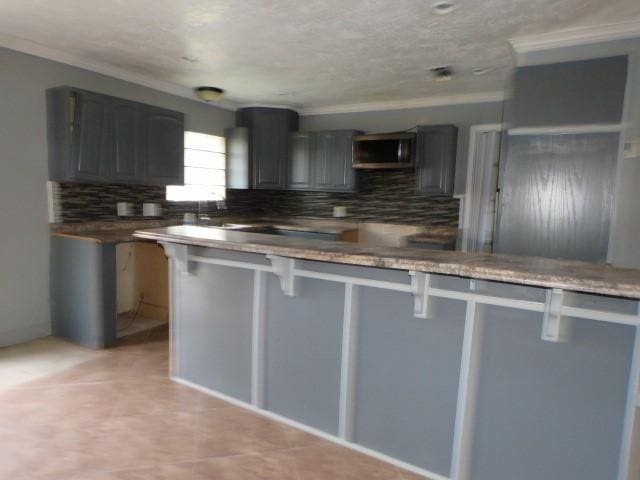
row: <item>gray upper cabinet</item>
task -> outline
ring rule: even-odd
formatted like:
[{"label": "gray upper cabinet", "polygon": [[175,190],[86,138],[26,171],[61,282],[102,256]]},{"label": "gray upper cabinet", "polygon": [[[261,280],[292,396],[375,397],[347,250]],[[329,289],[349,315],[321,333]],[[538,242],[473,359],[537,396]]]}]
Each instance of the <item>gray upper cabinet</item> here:
[{"label": "gray upper cabinet", "polygon": [[311,145],[312,143],[312,134],[304,132],[293,132],[290,137],[290,150],[289,163],[288,188],[296,190],[307,190],[313,188],[313,177],[314,173],[312,163]]},{"label": "gray upper cabinet", "polygon": [[106,101],[98,95],[87,92],[81,92],[70,99],[71,106],[75,106],[74,116],[70,120],[70,128],[72,132],[70,167],[76,179],[98,180],[105,174],[108,168],[107,162],[110,154],[108,141],[109,133],[107,126],[107,115],[108,105]]},{"label": "gray upper cabinet", "polygon": [[182,184],[184,175],[183,145],[184,139],[184,115],[180,113],[70,87],[60,87],[47,90],[47,118],[50,179],[60,181],[81,181],[111,183],[168,184]]},{"label": "gray upper cabinet", "polygon": [[335,131],[316,132],[314,135],[313,150],[315,176],[315,186],[318,190],[327,191],[353,191],[355,187],[355,173],[352,167],[353,151],[353,136],[360,133],[353,130],[339,130]]},{"label": "gray upper cabinet", "polygon": [[454,125],[438,125],[436,126],[420,126],[417,130],[417,146],[416,150],[417,160],[417,171],[418,191],[423,193],[452,195],[454,190],[455,169],[458,131]]},{"label": "gray upper cabinet", "polygon": [[516,70],[513,100],[509,101],[510,127],[546,127],[568,125],[601,124],[620,123],[626,83],[627,65],[627,56],[619,56],[606,58],[542,65],[520,67]]},{"label": "gray upper cabinet", "polygon": [[350,192],[355,190],[355,173],[352,167],[352,138],[361,132],[353,130],[334,130],[336,131],[296,132],[291,135],[290,147],[291,145],[288,188],[292,190],[304,190]]},{"label": "gray upper cabinet", "polygon": [[143,150],[141,109],[136,105],[129,102],[114,102],[113,109],[113,144],[114,150],[113,154],[112,175],[116,179],[124,181],[137,181],[141,180],[142,172],[142,152]]},{"label": "gray upper cabinet", "polygon": [[289,149],[289,133],[298,129],[298,114],[292,110],[260,107],[251,107],[238,110],[236,117],[236,127],[247,127],[249,136],[248,148],[249,168],[250,179],[248,183],[252,188],[265,189],[286,189],[287,182]]},{"label": "gray upper cabinet", "polygon": [[145,183],[165,185],[179,185],[184,183],[184,120],[182,114],[161,109],[149,107],[145,117],[146,130],[145,135],[146,142]]}]

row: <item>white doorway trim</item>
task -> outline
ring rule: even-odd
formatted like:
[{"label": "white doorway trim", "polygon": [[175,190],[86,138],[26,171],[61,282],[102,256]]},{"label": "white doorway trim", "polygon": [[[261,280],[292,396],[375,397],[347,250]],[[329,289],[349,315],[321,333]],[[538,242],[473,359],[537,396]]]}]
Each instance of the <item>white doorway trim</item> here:
[{"label": "white doorway trim", "polygon": [[484,171],[484,165],[487,160],[486,158],[479,158],[476,151],[478,139],[480,135],[491,132],[501,132],[505,129],[502,124],[481,124],[471,126],[470,130],[468,156],[466,181],[464,198],[461,204],[464,205],[462,216],[462,223],[461,227],[462,233],[462,238],[461,247],[462,251],[469,251],[471,242],[470,233],[472,214],[472,210],[478,211],[478,206],[479,198],[473,198],[474,183],[475,185],[478,175]]}]

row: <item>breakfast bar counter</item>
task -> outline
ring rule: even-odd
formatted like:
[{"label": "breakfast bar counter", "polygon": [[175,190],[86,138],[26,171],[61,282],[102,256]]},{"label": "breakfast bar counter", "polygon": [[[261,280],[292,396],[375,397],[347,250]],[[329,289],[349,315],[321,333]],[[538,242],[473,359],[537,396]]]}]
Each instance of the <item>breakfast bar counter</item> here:
[{"label": "breakfast bar counter", "polygon": [[555,479],[572,480],[639,479],[640,435],[640,312],[640,271],[592,264],[536,258],[402,248],[367,247],[353,243],[312,240],[191,226],[137,230],[134,237],[161,242],[171,261],[171,374],[175,380],[436,480]]},{"label": "breakfast bar counter", "polygon": [[584,262],[558,260],[546,258],[430,250],[398,247],[370,247],[348,242],[324,241],[249,233],[214,227],[179,225],[138,231],[133,235],[140,239],[146,239],[249,253],[268,254],[300,259],[343,264],[405,270],[411,270],[544,287],[570,290],[640,299],[640,270],[619,268]]}]

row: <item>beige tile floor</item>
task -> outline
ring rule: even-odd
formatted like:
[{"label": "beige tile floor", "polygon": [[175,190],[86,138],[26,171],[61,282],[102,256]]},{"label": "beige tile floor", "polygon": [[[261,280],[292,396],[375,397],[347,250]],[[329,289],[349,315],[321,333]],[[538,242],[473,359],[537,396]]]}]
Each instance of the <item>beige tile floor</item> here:
[{"label": "beige tile floor", "polygon": [[14,346],[0,348],[0,391],[64,370],[104,355],[105,351],[88,349],[54,337],[41,338],[27,343]]},{"label": "beige tile floor", "polygon": [[123,338],[119,345],[99,357],[0,392],[0,479],[23,480],[273,480],[317,480],[332,479],[413,480],[422,478],[389,465],[175,383],[168,380],[168,350],[166,329],[157,329]]}]

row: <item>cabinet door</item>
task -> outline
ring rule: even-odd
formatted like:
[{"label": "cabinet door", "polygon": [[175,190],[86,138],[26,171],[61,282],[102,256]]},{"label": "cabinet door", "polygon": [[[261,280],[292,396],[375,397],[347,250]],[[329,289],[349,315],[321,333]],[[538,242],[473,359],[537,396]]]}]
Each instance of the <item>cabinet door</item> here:
[{"label": "cabinet door", "polygon": [[307,133],[297,132],[290,135],[290,148],[289,165],[288,188],[295,190],[304,190],[313,187],[313,169],[311,151],[312,134]]},{"label": "cabinet door", "polygon": [[141,151],[143,145],[141,137],[141,114],[140,107],[136,104],[129,102],[114,102],[112,111],[113,121],[113,148],[114,146],[112,169],[111,175],[115,181],[142,181],[143,177],[142,175],[143,169]]},{"label": "cabinet door", "polygon": [[457,137],[457,127],[450,125],[418,127],[417,140],[418,191],[424,193],[443,194],[452,195],[454,190]]},{"label": "cabinet door", "polygon": [[288,134],[281,120],[281,115],[276,111],[265,110],[257,112],[251,129],[252,145],[252,156],[253,160],[255,188],[272,189],[280,189],[285,187],[286,181],[287,147],[286,142]]},{"label": "cabinet door", "polygon": [[108,101],[106,97],[88,92],[75,92],[72,97],[70,108],[72,109],[71,122],[73,126],[71,153],[71,178],[81,180],[101,180],[107,172],[110,153],[108,121],[107,120]]},{"label": "cabinet door", "polygon": [[182,114],[161,109],[149,108],[145,119],[146,127],[146,134],[145,151],[146,155],[145,178],[145,183],[168,185],[180,185],[184,183],[184,118]]},{"label": "cabinet door", "polygon": [[353,191],[355,177],[352,166],[352,143],[353,131],[328,131],[326,132],[316,132],[314,136],[313,149],[315,173],[315,185],[319,190],[334,191]]}]

